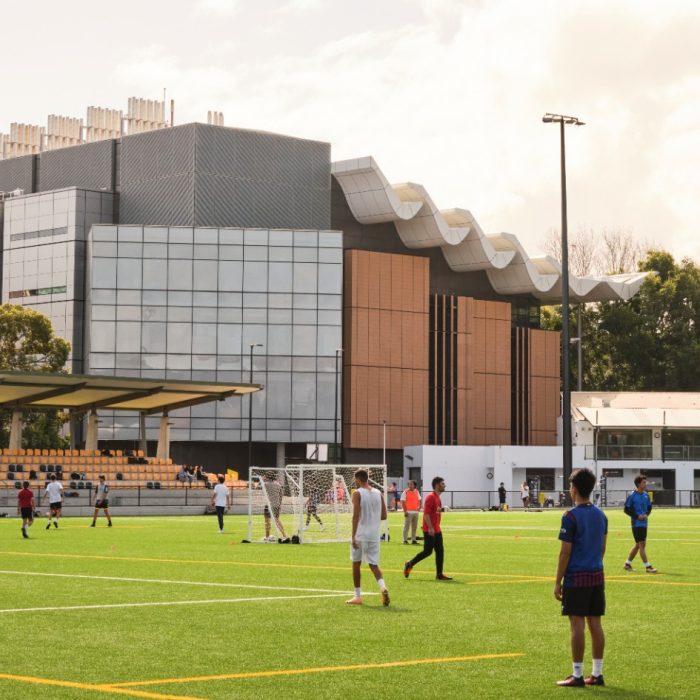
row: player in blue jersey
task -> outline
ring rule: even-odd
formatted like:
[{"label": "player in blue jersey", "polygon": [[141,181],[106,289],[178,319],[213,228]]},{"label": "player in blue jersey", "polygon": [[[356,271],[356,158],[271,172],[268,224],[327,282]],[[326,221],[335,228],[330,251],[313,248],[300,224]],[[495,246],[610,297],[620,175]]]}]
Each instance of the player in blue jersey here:
[{"label": "player in blue jersey", "polygon": [[631,516],[632,531],[635,543],[629,553],[624,569],[632,572],[632,561],[638,552],[647,572],[656,575],[657,571],[648,560],[646,552],[646,544],[648,528],[648,518],[652,508],[651,499],[646,491],[647,485],[647,478],[640,475],[634,479],[635,489],[627,498],[625,504],[625,513]]},{"label": "player in blue jersey", "polygon": [[[560,686],[579,687],[587,685],[603,685],[603,657],[605,640],[601,619],[605,612],[605,597],[603,563],[608,529],[606,515],[590,501],[590,495],[597,479],[591,469],[575,469],[570,478],[570,494],[575,507],[563,514],[559,537],[561,544],[554,590],[554,597],[562,603],[562,614],[568,616],[570,621],[573,673],[565,679],[556,683]],[[586,621],[591,635],[593,658],[593,673],[584,680],[583,667]]]}]

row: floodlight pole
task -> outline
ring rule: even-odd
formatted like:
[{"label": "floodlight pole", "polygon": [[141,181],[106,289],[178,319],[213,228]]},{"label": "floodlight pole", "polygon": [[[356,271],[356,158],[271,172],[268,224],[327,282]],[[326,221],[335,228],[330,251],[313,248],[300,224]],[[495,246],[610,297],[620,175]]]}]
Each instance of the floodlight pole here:
[{"label": "floodlight pole", "polygon": [[[249,394],[249,417],[248,440],[248,463],[249,475],[252,465],[252,409],[253,393],[252,390]],[[263,347],[263,345],[259,343],[250,343],[250,357],[249,378],[249,382],[252,386],[253,380],[253,358],[254,348],[259,347]]]},{"label": "floodlight pole", "polygon": [[548,113],[543,116],[543,123],[558,123],[560,127],[561,206],[561,262],[562,272],[561,281],[562,303],[562,335],[561,339],[562,357],[562,438],[563,486],[566,493],[572,469],[571,401],[570,376],[570,347],[569,304],[568,227],[566,183],[565,142],[565,125],[572,125],[578,126],[585,124],[577,118],[565,115]]}]

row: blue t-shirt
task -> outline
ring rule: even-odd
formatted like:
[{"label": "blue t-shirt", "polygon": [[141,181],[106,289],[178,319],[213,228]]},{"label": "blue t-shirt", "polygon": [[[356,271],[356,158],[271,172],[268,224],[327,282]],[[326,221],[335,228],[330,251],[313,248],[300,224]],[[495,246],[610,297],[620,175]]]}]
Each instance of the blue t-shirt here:
[{"label": "blue t-shirt", "polygon": [[[647,492],[640,493],[635,490],[630,494],[626,500],[625,507],[632,507],[636,515],[647,515],[651,509],[651,500]],[[632,517],[632,527],[642,527],[646,528],[648,525],[648,519],[640,520],[636,517]]]},{"label": "blue t-shirt", "polygon": [[577,506],[563,514],[559,539],[572,544],[571,554],[564,578],[564,587],[579,587],[600,585],[604,582],[603,575],[603,544],[608,531],[607,517],[600,509],[589,502]]}]

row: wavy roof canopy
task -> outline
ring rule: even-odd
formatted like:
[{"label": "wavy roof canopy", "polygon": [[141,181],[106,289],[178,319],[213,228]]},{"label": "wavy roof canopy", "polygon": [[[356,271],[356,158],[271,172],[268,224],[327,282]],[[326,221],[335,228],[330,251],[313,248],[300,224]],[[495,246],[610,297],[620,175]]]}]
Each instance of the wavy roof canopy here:
[{"label": "wavy roof canopy", "polygon": [[[561,267],[559,262],[549,256],[530,258],[514,235],[506,233],[485,235],[470,211],[463,209],[438,210],[424,187],[414,183],[390,184],[371,156],[333,162],[331,171],[341,187],[356,221],[365,224],[392,222],[405,246],[414,249],[440,247],[450,268],[457,272],[485,271],[494,290],[503,295],[531,294],[545,302],[554,303],[561,301]],[[569,275],[570,302],[592,302],[629,299],[637,293],[648,272],[596,277]]]}]

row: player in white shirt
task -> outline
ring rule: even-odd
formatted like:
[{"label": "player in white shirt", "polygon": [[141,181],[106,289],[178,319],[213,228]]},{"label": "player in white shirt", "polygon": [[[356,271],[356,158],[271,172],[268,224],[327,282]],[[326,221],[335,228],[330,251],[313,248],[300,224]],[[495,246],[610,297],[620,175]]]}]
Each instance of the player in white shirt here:
[{"label": "player in white shirt", "polygon": [[228,487],[225,484],[225,476],[222,474],[218,474],[218,483],[214,488],[214,492],[211,501],[211,505],[215,506],[219,525],[219,531],[222,535],[224,532],[224,512],[230,508],[230,496]]},{"label": "player in white shirt", "polygon": [[108,526],[112,528],[112,522],[108,507],[109,505],[108,496],[109,490],[109,486],[106,482],[104,475],[99,475],[99,482],[95,488],[95,508],[91,527],[96,527],[96,521],[100,509],[104,510],[105,515],[108,520]]},{"label": "player in white shirt", "polygon": [[352,495],[353,510],[352,523],[351,558],[352,563],[353,581],[355,590],[353,598],[346,602],[352,605],[362,605],[361,584],[361,564],[363,560],[367,562],[379,585],[383,605],[388,606],[390,601],[388,592],[379,566],[381,521],[387,519],[386,503],[381,492],[369,485],[368,471],[359,468],[354,474],[356,489]]},{"label": "player in white shirt", "polygon": [[63,492],[63,486],[56,478],[56,474],[50,474],[50,480],[45,489],[45,496],[49,502],[49,511],[48,516],[49,520],[46,529],[50,529],[52,519],[55,528],[58,528],[58,520],[61,516]]}]

